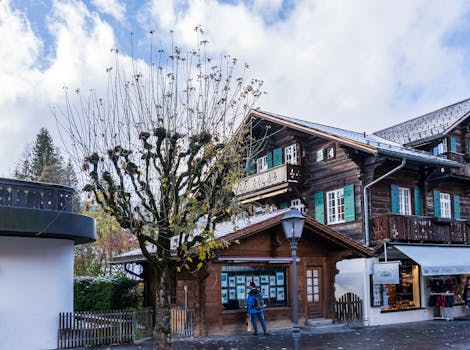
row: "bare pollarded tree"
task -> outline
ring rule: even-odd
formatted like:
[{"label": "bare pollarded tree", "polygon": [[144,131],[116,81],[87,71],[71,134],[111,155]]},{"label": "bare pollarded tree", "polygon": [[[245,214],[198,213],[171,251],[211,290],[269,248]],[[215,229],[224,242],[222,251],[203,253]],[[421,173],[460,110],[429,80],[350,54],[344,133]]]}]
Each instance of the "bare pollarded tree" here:
[{"label": "bare pollarded tree", "polygon": [[116,52],[116,65],[106,69],[109,76],[107,92],[102,98],[94,91],[82,98],[79,91],[71,95],[66,93],[65,105],[54,109],[58,122],[67,134],[76,157],[81,160],[88,180],[84,189],[93,194],[99,204],[118,221],[122,227],[130,230],[137,238],[143,254],[156,273],[157,282],[156,304],[155,349],[169,349],[171,344],[170,307],[170,281],[174,273],[184,268],[199,269],[224,243],[214,237],[214,225],[236,213],[237,207],[232,189],[254,151],[254,141],[250,136],[249,120],[241,126],[240,122],[261,95],[262,80],[247,78],[248,64],[239,65],[237,60],[226,54],[213,59],[206,53],[207,41],[201,40],[202,31],[196,27],[198,42],[194,49],[184,50],[173,44],[169,50],[150,50],[151,62],[146,64],[132,58],[127,66]]}]

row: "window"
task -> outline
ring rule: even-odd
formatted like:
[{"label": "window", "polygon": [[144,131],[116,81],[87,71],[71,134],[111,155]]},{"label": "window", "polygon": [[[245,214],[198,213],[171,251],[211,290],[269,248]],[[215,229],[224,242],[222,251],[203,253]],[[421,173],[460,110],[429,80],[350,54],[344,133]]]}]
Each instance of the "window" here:
[{"label": "window", "polygon": [[269,307],[283,307],[287,306],[287,272],[285,267],[257,266],[228,266],[222,266],[222,272],[220,277],[221,289],[221,304],[225,310],[245,309],[248,290],[248,284],[253,281],[257,289],[262,293],[264,302]]},{"label": "window", "polygon": [[340,223],[344,222],[344,192],[343,188],[337,190],[331,191],[326,193],[327,197],[327,210],[328,224]]},{"label": "window", "polygon": [[330,146],[326,148],[326,159],[331,159],[335,158],[335,150],[334,146]]},{"label": "window", "polygon": [[400,187],[398,188],[399,192],[399,213],[403,215],[411,215],[411,202],[410,189],[408,188]]},{"label": "window", "polygon": [[323,160],[324,158],[324,151],[325,150],[321,149],[316,152],[316,162],[319,162]]},{"label": "window", "polygon": [[373,279],[371,274],[371,306],[376,307],[381,307],[382,312],[407,310],[421,307],[420,297],[419,266],[410,261],[402,260],[399,269],[400,277],[399,284],[389,284],[379,285],[373,284]]},{"label": "window", "polygon": [[305,205],[302,203],[300,199],[293,199],[295,200],[291,200],[291,208],[295,208],[299,210],[302,213],[304,213],[305,209]]},{"label": "window", "polygon": [[290,164],[297,165],[298,161],[298,157],[297,146],[298,145],[295,144],[285,147],[284,151],[285,155],[285,162],[286,164]]},{"label": "window", "polygon": [[262,157],[261,157],[257,159],[257,173],[259,173],[268,170],[268,168],[267,155]]},{"label": "window", "polygon": [[446,218],[451,218],[451,201],[450,194],[446,193],[440,193],[440,209],[441,217]]},{"label": "window", "polygon": [[435,151],[433,152],[437,155],[438,154],[442,154],[447,153],[447,139],[444,139],[442,142],[437,145],[434,149]]}]

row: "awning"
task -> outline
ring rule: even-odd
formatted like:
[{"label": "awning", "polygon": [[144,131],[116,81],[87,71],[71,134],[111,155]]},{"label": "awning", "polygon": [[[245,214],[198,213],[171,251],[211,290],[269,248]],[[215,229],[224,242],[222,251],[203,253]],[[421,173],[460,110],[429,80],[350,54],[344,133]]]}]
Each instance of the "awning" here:
[{"label": "awning", "polygon": [[413,260],[421,266],[421,271],[423,276],[440,275],[447,275],[470,274],[470,247],[465,247],[461,246],[457,247],[447,246],[429,246],[403,245],[393,244],[393,247],[399,250],[404,254]]}]

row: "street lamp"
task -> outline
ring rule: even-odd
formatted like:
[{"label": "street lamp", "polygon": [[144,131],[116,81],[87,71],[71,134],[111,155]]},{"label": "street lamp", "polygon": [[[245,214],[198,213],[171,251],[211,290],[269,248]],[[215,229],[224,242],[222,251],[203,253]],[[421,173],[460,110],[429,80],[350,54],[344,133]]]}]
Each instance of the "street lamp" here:
[{"label": "street lamp", "polygon": [[293,302],[294,306],[293,325],[293,334],[298,335],[300,331],[298,324],[297,285],[296,257],[297,251],[297,243],[300,238],[302,234],[305,218],[297,209],[292,208],[287,212],[286,212],[281,220],[284,233],[286,237],[290,242],[291,249],[292,255],[293,279]]}]

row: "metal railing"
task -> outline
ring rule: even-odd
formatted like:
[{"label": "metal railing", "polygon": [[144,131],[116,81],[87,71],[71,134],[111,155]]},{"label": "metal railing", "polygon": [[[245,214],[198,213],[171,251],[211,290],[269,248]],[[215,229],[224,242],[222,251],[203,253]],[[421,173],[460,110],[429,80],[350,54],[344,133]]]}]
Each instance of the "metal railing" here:
[{"label": "metal railing", "polygon": [[72,201],[74,193],[73,189],[65,186],[27,181],[11,179],[0,178],[0,206],[42,209],[67,211],[72,212]]}]

